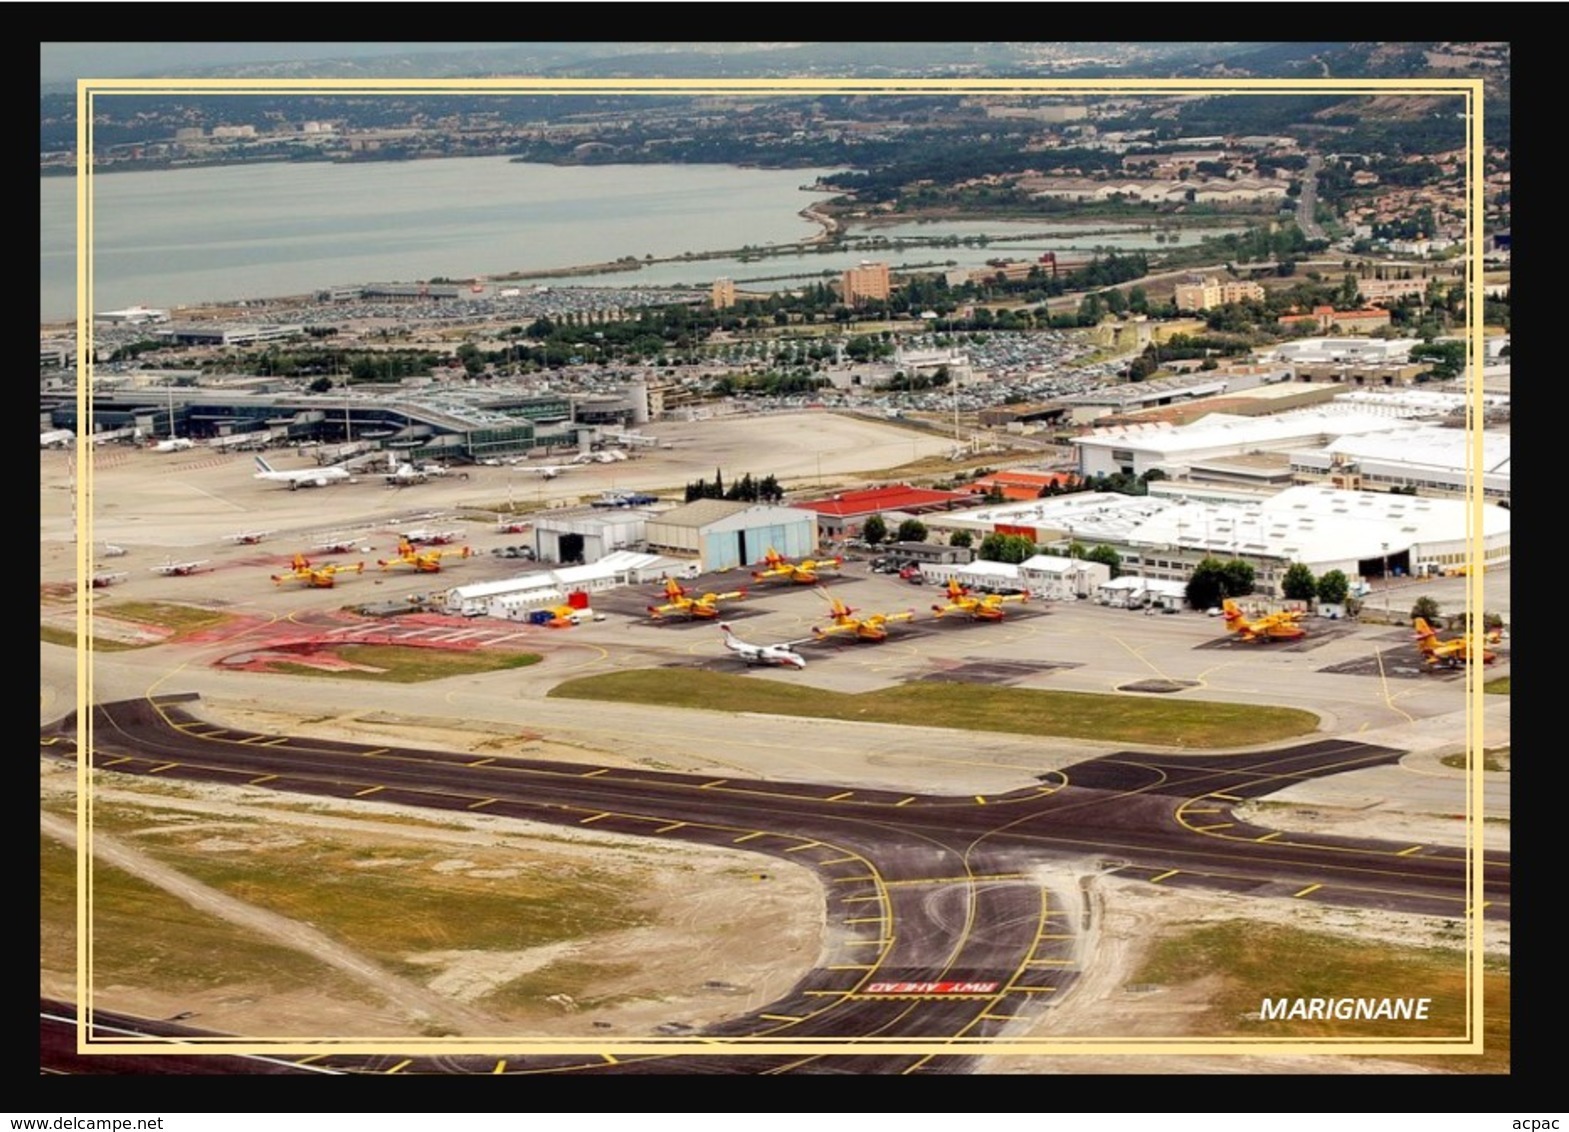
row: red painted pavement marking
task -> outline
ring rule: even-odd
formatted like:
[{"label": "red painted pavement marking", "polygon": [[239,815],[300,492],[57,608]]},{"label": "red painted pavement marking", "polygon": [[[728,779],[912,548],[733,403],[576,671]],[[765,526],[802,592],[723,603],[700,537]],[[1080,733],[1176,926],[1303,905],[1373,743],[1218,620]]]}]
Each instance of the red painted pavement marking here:
[{"label": "red painted pavement marking", "polygon": [[895,995],[918,994],[991,994],[999,989],[1000,983],[996,981],[963,982],[959,981],[938,981],[934,982],[880,982],[868,984],[860,993],[865,994],[891,994]]}]

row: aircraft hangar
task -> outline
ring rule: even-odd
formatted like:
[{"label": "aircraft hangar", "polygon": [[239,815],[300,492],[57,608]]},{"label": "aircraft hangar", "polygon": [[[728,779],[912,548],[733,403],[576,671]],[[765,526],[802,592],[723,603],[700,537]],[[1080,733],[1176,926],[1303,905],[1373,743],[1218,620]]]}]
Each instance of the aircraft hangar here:
[{"label": "aircraft hangar", "polygon": [[706,498],[666,512],[646,524],[647,549],[697,556],[704,572],[752,564],[763,560],[771,547],[787,558],[808,557],[817,551],[817,531],[814,513],[794,508]]}]

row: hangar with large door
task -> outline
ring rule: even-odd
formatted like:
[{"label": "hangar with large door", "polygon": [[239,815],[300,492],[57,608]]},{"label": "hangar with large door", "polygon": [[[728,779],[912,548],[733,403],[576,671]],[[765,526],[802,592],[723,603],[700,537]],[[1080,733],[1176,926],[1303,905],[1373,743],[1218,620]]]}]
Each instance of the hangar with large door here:
[{"label": "hangar with large door", "polygon": [[624,509],[609,513],[585,513],[581,511],[541,515],[534,520],[532,542],[536,554],[540,562],[573,563],[593,563],[616,551],[640,545],[645,539],[645,525],[656,512],[643,509]]},{"label": "hangar with large door", "polygon": [[652,551],[696,555],[704,572],[762,562],[771,548],[787,558],[810,557],[817,549],[815,516],[799,509],[726,500],[698,500],[649,520],[646,530],[647,548]]}]

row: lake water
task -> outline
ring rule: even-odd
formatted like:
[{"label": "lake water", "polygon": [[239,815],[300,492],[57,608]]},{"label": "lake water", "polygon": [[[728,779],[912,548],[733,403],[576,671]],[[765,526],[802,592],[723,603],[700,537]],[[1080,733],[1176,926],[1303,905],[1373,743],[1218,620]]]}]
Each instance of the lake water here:
[{"label": "lake water", "polygon": [[[792,244],[822,231],[798,213],[825,196],[801,189],[829,170],[764,170],[715,165],[557,167],[492,158],[339,165],[283,163],[105,174],[95,179],[93,308],[106,311],[139,304],[161,307],[305,293],[334,285],[453,278],[553,269],[616,260]],[[907,265],[946,264],[977,268],[992,256],[1020,257],[1050,250],[1155,246],[1150,230],[1055,224],[969,221],[891,226],[866,233],[887,238],[1053,233],[1038,241],[946,248],[910,247],[767,256],[748,263],[734,258],[648,264],[638,271],[556,279],[554,285],[707,287],[715,277],[731,277],[744,287],[775,290],[840,272],[866,257]],[[41,321],[75,318],[75,178],[41,177]]]}]

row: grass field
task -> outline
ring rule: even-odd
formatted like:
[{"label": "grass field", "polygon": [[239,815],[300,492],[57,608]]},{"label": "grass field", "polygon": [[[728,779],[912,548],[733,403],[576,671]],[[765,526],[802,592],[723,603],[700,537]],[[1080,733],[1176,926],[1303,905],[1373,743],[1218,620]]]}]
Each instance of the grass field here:
[{"label": "grass field", "polygon": [[339,669],[277,661],[271,665],[272,670],[283,673],[350,679],[414,683],[461,675],[469,675],[520,668],[537,663],[542,657],[531,653],[508,653],[491,650],[464,652],[390,645],[348,645],[335,650],[335,654],[350,663],[368,667]]},{"label": "grass field", "polygon": [[[1224,983],[1206,1013],[1188,1017],[1189,1034],[1308,1039],[1461,1037],[1465,1034],[1466,958],[1462,950],[1407,948],[1242,921],[1231,922],[1189,930],[1162,940],[1134,979],[1137,983],[1175,985],[1200,976],[1219,975]],[[1508,962],[1489,960],[1484,972],[1481,1029],[1486,1052],[1481,1056],[1425,1055],[1401,1059],[1452,1072],[1508,1073],[1510,1044]],[[1259,1020],[1246,1017],[1259,1012],[1264,998],[1429,998],[1431,1002],[1428,1020]]]},{"label": "grass field", "polygon": [[189,632],[218,626],[231,618],[228,614],[190,606],[163,602],[136,602],[124,601],[99,606],[96,611],[103,616],[171,629],[176,632]]},{"label": "grass field", "polygon": [[1296,709],[1190,700],[1158,701],[1111,695],[924,683],[853,695],[717,673],[657,670],[637,670],[584,677],[558,685],[549,696],[713,710],[716,704],[726,705],[723,710],[902,724],[922,724],[962,729],[1096,739],[1133,744],[1187,747],[1227,747],[1274,741],[1314,733],[1319,720],[1311,713]]},{"label": "grass field", "polygon": [[[145,985],[154,974],[161,989],[171,992],[245,984],[267,987],[274,991],[315,988],[346,998],[364,997],[366,992],[356,983],[294,950],[257,940],[254,933],[215,918],[156,887],[99,862],[93,869],[94,977],[97,984]],[[76,965],[76,851],[48,837],[40,837],[41,966],[53,971],[73,971]]]},{"label": "grass field", "polygon": [[[175,634],[194,632],[218,626],[233,619],[228,614],[175,603],[124,601],[97,605],[94,617],[103,621],[99,628],[101,632],[113,632],[113,623],[120,622],[130,626],[149,626],[169,630]],[[110,652],[149,647],[163,642],[156,640],[120,640],[99,636],[92,639],[90,647],[95,651]],[[72,648],[76,646],[76,629],[44,624],[40,625],[40,637],[43,642]]]},{"label": "grass field", "polygon": [[[649,913],[637,907],[643,890],[635,878],[586,866],[523,861],[512,851],[464,846],[462,868],[445,865],[454,855],[448,848],[392,839],[373,845],[326,837],[299,844],[277,844],[266,829],[246,823],[227,824],[217,835],[235,847],[223,853],[212,849],[213,825],[194,821],[189,828],[173,827],[148,810],[136,846],[166,864],[237,899],[307,923],[404,975],[423,981],[429,970],[408,961],[410,954],[433,949],[518,950],[635,927],[649,921]],[[130,815],[124,807],[115,817],[122,830]],[[103,899],[95,880],[95,902]]]},{"label": "grass field", "polygon": [[[70,648],[77,647],[77,634],[75,629],[63,629],[53,626],[40,624],[40,638],[42,642]],[[147,647],[156,642],[138,643],[124,642],[103,638],[93,638],[89,644],[90,651],[114,652]]]},{"label": "grass field", "polygon": [[[1496,772],[1510,770],[1508,763],[1511,747],[1506,747],[1484,749],[1482,753],[1482,767],[1485,772]],[[1441,764],[1449,768],[1466,769],[1466,753],[1458,753],[1445,756],[1440,759]]]}]

